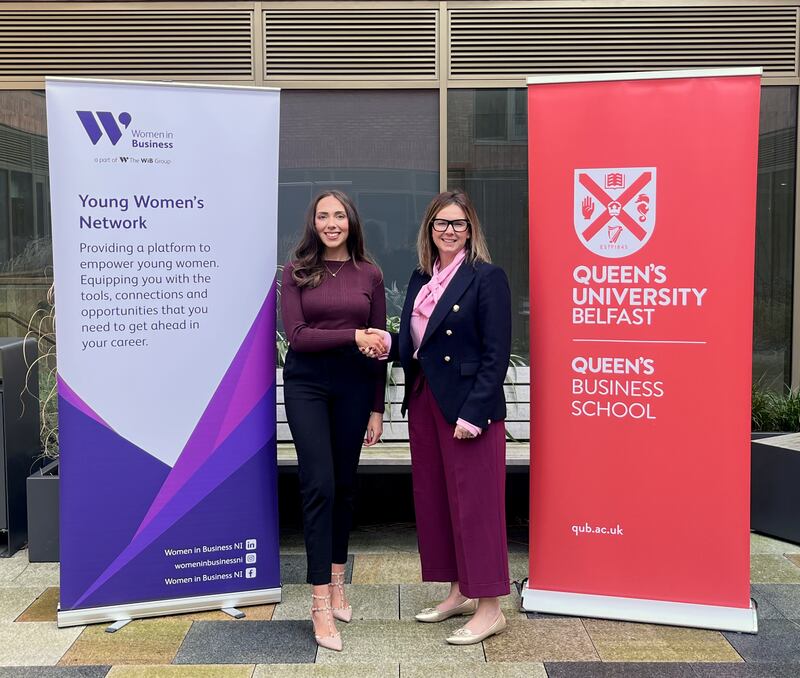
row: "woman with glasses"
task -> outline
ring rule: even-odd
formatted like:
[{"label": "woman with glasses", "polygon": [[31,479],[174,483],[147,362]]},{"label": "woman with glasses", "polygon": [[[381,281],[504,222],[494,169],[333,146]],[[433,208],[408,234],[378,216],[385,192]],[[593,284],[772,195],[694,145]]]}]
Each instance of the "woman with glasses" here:
[{"label": "woman with glasses", "polygon": [[360,218],[350,198],[340,191],[328,191],[318,196],[309,206],[301,240],[283,273],[281,291],[281,313],[289,345],[283,374],[286,414],[297,453],[306,549],[308,562],[307,580],[312,586],[311,615],[317,644],[328,649],[342,650],[342,642],[333,619],[349,622],[353,612],[345,597],[344,582],[353,506],[355,479],[361,447],[375,444],[381,437],[386,368],[364,357],[359,351],[383,350],[382,338],[365,333],[366,327],[385,327],[385,297],[382,273],[365,252]]},{"label": "woman with glasses", "polygon": [[[439,622],[456,615],[474,615],[446,641],[458,645],[474,644],[505,629],[506,621],[500,609],[499,597],[510,593],[505,518],[505,402],[503,384],[510,358],[511,317],[509,284],[504,270],[490,263],[490,256],[474,207],[465,192],[448,192],[437,195],[427,208],[417,239],[419,266],[410,278],[398,335],[378,331],[391,346],[388,358],[401,361],[405,374],[404,414],[408,409],[413,488],[423,581],[450,582],[449,596],[433,608],[423,609],[415,618],[422,622]],[[380,357],[374,348],[367,347],[364,354]]]}]

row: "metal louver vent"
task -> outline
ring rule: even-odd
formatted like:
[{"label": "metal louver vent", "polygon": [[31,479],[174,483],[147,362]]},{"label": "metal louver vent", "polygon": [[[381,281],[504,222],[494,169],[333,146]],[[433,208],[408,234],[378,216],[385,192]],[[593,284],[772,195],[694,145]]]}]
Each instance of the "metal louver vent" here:
[{"label": "metal louver vent", "polygon": [[0,79],[27,79],[49,75],[138,76],[244,80],[253,78],[252,38],[252,10],[185,11],[148,11],[132,9],[93,11],[65,10],[41,11],[6,10],[0,9]]},{"label": "metal louver vent", "polygon": [[478,78],[577,72],[616,72],[669,69],[750,66],[763,66],[765,76],[797,76],[797,8],[789,6],[705,7],[554,9],[498,9],[488,10],[454,9],[450,11],[450,76]]},{"label": "metal louver vent", "polygon": [[784,129],[759,135],[758,164],[759,171],[772,172],[781,169],[793,169],[796,155],[796,135],[794,129]]},{"label": "metal louver vent", "polygon": [[432,9],[362,10],[296,10],[268,9],[264,11],[265,43],[265,79],[359,78],[372,77],[387,79],[435,79],[437,75],[436,64],[437,44],[437,11]]},{"label": "metal louver vent", "polygon": [[48,173],[49,164],[47,139],[42,137],[32,137],[32,168],[34,172]]},{"label": "metal louver vent", "polygon": [[32,167],[31,135],[20,132],[2,125],[0,125],[0,163],[2,166],[20,169],[30,171]]}]

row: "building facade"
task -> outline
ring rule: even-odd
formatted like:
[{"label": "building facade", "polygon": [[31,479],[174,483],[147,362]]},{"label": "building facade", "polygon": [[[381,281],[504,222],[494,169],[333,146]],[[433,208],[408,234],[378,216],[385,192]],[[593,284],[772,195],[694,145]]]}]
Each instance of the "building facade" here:
[{"label": "building facade", "polygon": [[[685,0],[494,0],[355,2],[13,2],[0,5],[0,334],[24,335],[30,315],[45,304],[52,274],[44,85],[45,75],[165,80],[282,87],[278,256],[286,258],[298,235],[307,204],[318,190],[337,187],[355,197],[365,226],[367,245],[385,271],[390,314],[399,314],[406,282],[415,263],[414,240],[425,205],[438,190],[461,187],[474,197],[495,261],[507,270],[512,286],[514,317],[513,352],[527,361],[530,309],[528,297],[528,229],[526,76],[541,74],[749,66],[764,67],[759,148],[753,379],[775,390],[800,381],[800,313],[795,292],[796,246],[799,0],[689,2]],[[719,204],[719,218],[724,222],[726,205]]]}]

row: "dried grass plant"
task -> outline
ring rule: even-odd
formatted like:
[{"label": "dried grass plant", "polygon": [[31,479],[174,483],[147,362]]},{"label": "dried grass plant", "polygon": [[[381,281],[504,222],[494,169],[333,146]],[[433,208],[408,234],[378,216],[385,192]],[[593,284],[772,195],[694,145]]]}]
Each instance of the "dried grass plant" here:
[{"label": "dried grass plant", "polygon": [[37,355],[33,356],[26,353],[24,357],[27,368],[26,383],[26,392],[35,395],[29,388],[32,375],[38,368],[40,420],[40,434],[42,457],[48,460],[57,459],[59,454],[57,399],[57,378],[54,287],[52,284],[47,293],[46,300],[34,313],[29,322],[25,340],[34,339],[37,346]]}]

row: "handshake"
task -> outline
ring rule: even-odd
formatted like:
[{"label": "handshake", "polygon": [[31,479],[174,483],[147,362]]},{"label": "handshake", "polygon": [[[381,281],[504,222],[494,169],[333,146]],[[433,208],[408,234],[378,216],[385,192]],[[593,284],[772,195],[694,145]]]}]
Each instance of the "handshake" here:
[{"label": "handshake", "polygon": [[386,331],[373,328],[368,328],[364,330],[358,328],[355,333],[355,341],[361,353],[368,357],[380,360],[387,360],[391,344],[391,335]]}]

